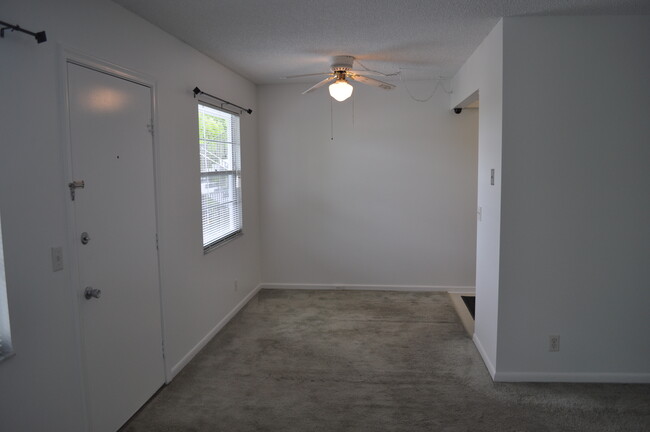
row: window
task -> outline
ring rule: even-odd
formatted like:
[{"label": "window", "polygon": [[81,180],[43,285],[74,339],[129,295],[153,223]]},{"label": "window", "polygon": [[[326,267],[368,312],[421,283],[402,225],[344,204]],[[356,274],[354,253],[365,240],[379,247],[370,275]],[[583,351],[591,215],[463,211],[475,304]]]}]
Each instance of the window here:
[{"label": "window", "polygon": [[0,226],[0,361],[1,361],[10,356],[13,352],[11,341],[7,300],[6,293],[6,285],[4,261],[2,235],[2,231]]},{"label": "window", "polygon": [[241,182],[241,160],[240,153],[239,116],[199,102],[198,109],[202,210],[203,246],[205,253],[220,243],[241,233],[242,229]]}]

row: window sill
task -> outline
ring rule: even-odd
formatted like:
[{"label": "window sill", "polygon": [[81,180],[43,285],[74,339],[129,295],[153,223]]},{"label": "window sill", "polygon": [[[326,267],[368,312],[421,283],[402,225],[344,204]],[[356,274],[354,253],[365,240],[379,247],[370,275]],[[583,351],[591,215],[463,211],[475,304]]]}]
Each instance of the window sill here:
[{"label": "window sill", "polygon": [[243,235],[243,231],[239,231],[239,232],[234,233],[229,236],[210,245],[206,247],[204,247],[203,251],[204,255],[205,255],[218,248],[227,244]]},{"label": "window sill", "polygon": [[14,351],[8,351],[10,352],[6,352],[0,353],[0,363],[1,363],[10,358],[16,355]]}]

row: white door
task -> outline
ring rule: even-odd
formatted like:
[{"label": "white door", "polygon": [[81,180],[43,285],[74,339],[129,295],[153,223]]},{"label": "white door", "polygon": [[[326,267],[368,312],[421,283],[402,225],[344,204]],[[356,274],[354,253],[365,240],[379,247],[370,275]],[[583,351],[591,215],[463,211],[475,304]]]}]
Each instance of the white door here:
[{"label": "white door", "polygon": [[[75,189],[73,207],[78,266],[80,318],[84,368],[92,432],[114,432],[130,418],[164,383],[160,299],[156,237],[153,140],[150,130],[152,119],[152,97],[151,88],[111,75],[67,62],[72,180],[84,182],[84,187]],[[86,287],[101,291],[99,298],[84,296]],[[82,241],[82,233],[87,233],[87,240]]]}]

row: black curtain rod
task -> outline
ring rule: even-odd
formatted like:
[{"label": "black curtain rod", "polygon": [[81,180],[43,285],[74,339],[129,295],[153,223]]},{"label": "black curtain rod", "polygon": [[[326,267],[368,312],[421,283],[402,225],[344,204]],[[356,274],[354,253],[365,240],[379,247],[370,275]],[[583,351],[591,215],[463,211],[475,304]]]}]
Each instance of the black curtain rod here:
[{"label": "black curtain rod", "polygon": [[22,28],[18,25],[14,25],[7,23],[3,21],[0,21],[0,25],[5,26],[0,29],[0,37],[4,38],[4,34],[6,30],[17,31],[25,33],[30,35],[34,37],[39,44],[47,41],[47,39],[45,31],[37,32],[33,32],[26,30]]},{"label": "black curtain rod", "polygon": [[201,94],[216,99],[228,105],[230,105],[240,109],[248,113],[248,114],[252,114],[252,109],[247,109],[235,104],[228,101],[212,95],[208,93],[202,91],[197,87],[195,87],[193,91],[195,99],[199,94]]}]

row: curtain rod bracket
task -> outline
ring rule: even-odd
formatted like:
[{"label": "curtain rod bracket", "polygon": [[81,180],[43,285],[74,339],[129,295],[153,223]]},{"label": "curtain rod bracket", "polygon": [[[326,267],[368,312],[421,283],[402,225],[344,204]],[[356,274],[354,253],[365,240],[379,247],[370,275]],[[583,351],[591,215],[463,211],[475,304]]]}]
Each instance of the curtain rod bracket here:
[{"label": "curtain rod bracket", "polygon": [[248,109],[235,104],[228,101],[212,95],[208,93],[202,91],[197,87],[196,86],[193,90],[194,98],[195,98],[199,95],[205,95],[214,99],[218,100],[222,102],[221,105],[222,109],[224,104],[232,106],[238,108],[243,111],[247,112],[248,114],[252,114],[252,109]]},{"label": "curtain rod bracket", "polygon": [[0,38],[4,38],[5,32],[7,30],[16,31],[28,34],[34,37],[39,44],[47,41],[47,39],[45,31],[37,32],[33,32],[26,30],[22,28],[18,25],[13,25],[3,21],[0,21],[0,25],[5,26],[0,29]]}]

